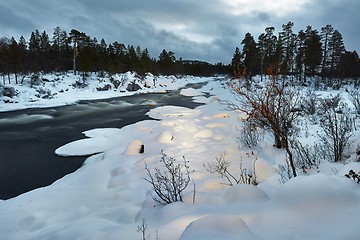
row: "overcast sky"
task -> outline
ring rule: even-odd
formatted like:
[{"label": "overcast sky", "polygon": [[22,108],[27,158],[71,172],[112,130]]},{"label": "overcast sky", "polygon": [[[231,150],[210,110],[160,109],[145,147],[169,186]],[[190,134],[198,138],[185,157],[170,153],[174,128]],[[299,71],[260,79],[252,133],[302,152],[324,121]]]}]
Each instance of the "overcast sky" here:
[{"label": "overcast sky", "polygon": [[126,45],[140,45],[141,49],[148,48],[152,57],[157,58],[162,49],[175,52],[177,58],[202,60],[214,63],[218,62],[229,63],[236,47],[241,47],[240,43],[246,33],[250,32],[256,40],[266,27],[273,26],[280,32],[282,24],[292,20],[295,24],[294,29],[296,33],[301,29],[306,29],[306,25],[312,25],[314,29],[320,30],[323,26],[330,24],[342,33],[347,50],[356,50],[359,54],[360,46],[360,0],[208,0],[64,0],[0,0],[0,37],[9,37],[13,36],[17,39],[22,35],[28,40],[31,32],[37,29],[41,32],[46,31],[52,38],[53,30],[57,25],[68,32],[73,28],[78,30],[98,39],[104,38],[108,44],[117,41]]}]

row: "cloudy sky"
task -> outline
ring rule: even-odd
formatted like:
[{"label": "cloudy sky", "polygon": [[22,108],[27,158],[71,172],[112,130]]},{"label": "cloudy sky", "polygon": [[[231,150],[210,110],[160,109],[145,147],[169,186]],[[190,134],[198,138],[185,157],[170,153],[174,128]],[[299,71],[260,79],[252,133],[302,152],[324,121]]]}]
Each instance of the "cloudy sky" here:
[{"label": "cloudy sky", "polygon": [[54,27],[59,26],[68,32],[73,28],[78,30],[98,39],[104,38],[108,44],[115,41],[122,43],[148,48],[151,56],[157,58],[162,49],[175,52],[177,58],[202,60],[214,63],[219,62],[230,63],[235,47],[239,46],[246,33],[250,32],[256,39],[268,26],[274,26],[277,30],[281,30],[281,26],[289,21],[295,22],[294,29],[295,33],[309,25],[318,30],[329,23],[343,34],[346,49],[360,51],[360,0],[208,0],[64,0],[0,0],[0,37],[9,37],[14,36],[17,40],[22,34],[28,40],[31,32],[37,29],[41,32],[45,30],[51,38]]}]

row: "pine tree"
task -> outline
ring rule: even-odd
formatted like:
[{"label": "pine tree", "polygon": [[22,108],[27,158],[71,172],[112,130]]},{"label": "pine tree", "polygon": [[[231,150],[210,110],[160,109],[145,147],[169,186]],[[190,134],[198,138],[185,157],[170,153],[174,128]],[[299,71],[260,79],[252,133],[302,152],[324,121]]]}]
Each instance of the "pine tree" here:
[{"label": "pine tree", "polygon": [[32,52],[36,53],[36,52],[40,51],[40,35],[38,30],[37,30],[34,32],[36,33],[32,32],[29,40],[29,50]]},{"label": "pine tree", "polygon": [[334,28],[330,25],[326,25],[326,26],[321,28],[321,37],[323,57],[322,60],[322,67],[321,71],[322,79],[324,79],[327,74],[327,73],[329,70],[328,68],[329,58],[331,54],[329,51],[329,42],[331,38],[334,31]]},{"label": "pine tree", "polygon": [[107,62],[108,58],[107,60],[108,53],[107,52],[107,47],[108,47],[104,38],[102,38],[98,47],[98,53],[97,51],[98,57],[98,64],[97,64],[100,70],[108,70]]},{"label": "pine tree", "polygon": [[279,36],[278,41],[280,45],[281,57],[280,63],[281,65],[281,70],[282,74],[287,75],[290,73],[292,74],[295,55],[296,34],[294,34],[292,29],[294,25],[294,23],[290,21],[286,24],[282,24],[283,31],[279,33]]},{"label": "pine tree", "polygon": [[175,65],[176,60],[175,53],[171,51],[167,51],[164,49],[163,49],[159,56],[160,72],[163,74],[169,74],[173,72]]},{"label": "pine tree", "polygon": [[321,38],[317,30],[313,30],[311,26],[307,26],[307,28],[305,32],[306,36],[305,45],[305,57],[304,61],[305,67],[305,77],[308,76],[314,76],[317,72],[318,69],[321,64],[322,60],[322,49]]},{"label": "pine tree", "polygon": [[140,59],[140,73],[141,75],[145,75],[146,72],[150,71],[151,64],[151,60],[149,52],[147,48],[146,48],[142,51]]},{"label": "pine tree", "polygon": [[61,29],[60,27],[55,27],[54,30],[52,40],[52,55],[54,56],[55,62],[55,69],[66,68],[67,68],[68,62],[66,59],[70,58],[71,56],[69,49],[69,43],[67,33],[66,31]]},{"label": "pine tree", "polygon": [[343,40],[342,35],[338,30],[335,30],[332,35],[329,41],[330,62],[330,68],[331,78],[338,76],[339,76],[340,72],[340,63],[341,57],[345,52],[345,48]]},{"label": "pine tree", "polygon": [[240,49],[237,47],[236,46],[235,52],[231,61],[231,64],[233,77],[237,78],[241,77],[242,71],[241,60],[241,56]]},{"label": "pine tree", "polygon": [[273,27],[268,27],[265,29],[265,33],[263,33],[259,36],[258,40],[258,50],[260,55],[261,69],[261,81],[264,71],[264,69],[268,69],[270,67],[275,67],[276,64],[277,66],[278,61],[278,57],[276,56],[277,44],[277,38],[274,34],[275,28]]},{"label": "pine tree", "polygon": [[245,68],[248,79],[251,80],[252,76],[256,73],[257,69],[258,51],[256,45],[256,43],[253,37],[250,33],[246,33],[245,37],[244,38],[241,43],[243,46],[241,56],[242,62]]},{"label": "pine tree", "polygon": [[305,65],[305,55],[306,47],[305,43],[306,39],[306,35],[304,31],[302,30],[300,30],[297,36],[296,41],[296,50],[295,65],[296,69],[297,77],[298,82],[305,82],[305,69],[304,71]]},{"label": "pine tree", "polygon": [[124,69],[124,64],[127,50],[125,45],[123,44],[121,44],[116,41],[116,42],[113,43],[113,45],[115,53],[114,64],[117,71],[122,72]]},{"label": "pine tree", "polygon": [[357,79],[360,75],[360,61],[358,53],[355,51],[349,52],[351,51],[347,51],[341,56],[340,65],[340,77],[345,78],[351,78],[355,80],[355,85],[359,86],[357,85],[359,84],[357,80]]},{"label": "pine tree", "polygon": [[81,33],[77,30],[76,29],[72,29],[69,35],[69,40],[73,42],[73,71],[76,76],[76,70],[77,72],[76,65],[77,48],[78,41],[79,41],[81,37]]}]

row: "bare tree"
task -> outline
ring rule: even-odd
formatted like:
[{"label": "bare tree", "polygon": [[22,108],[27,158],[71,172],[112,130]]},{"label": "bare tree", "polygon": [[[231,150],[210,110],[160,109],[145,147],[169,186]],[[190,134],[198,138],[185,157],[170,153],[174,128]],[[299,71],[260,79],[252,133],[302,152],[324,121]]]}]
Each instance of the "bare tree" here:
[{"label": "bare tree", "polygon": [[324,135],[320,136],[323,141],[325,147],[324,152],[326,158],[331,161],[338,162],[342,160],[344,151],[349,142],[352,135],[354,123],[353,119],[349,113],[345,109],[345,105],[340,105],[336,108],[331,107],[326,109],[322,117],[320,125],[323,129]]},{"label": "bare tree", "polygon": [[300,96],[295,88],[291,86],[287,86],[285,79],[278,80],[278,70],[274,71],[272,66],[268,70],[270,78],[264,81],[264,86],[259,86],[253,83],[251,86],[245,86],[239,81],[232,81],[230,84],[231,91],[235,94],[236,99],[236,103],[230,102],[226,102],[231,108],[239,110],[248,114],[248,118],[258,126],[268,129],[273,133],[274,139],[274,146],[278,148],[284,148],[288,155],[288,160],[294,176],[297,176],[295,166],[293,160],[289,142],[289,138],[294,132],[295,121],[301,113],[300,108]]},{"label": "bare tree", "polygon": [[[186,189],[190,181],[190,171],[184,156],[183,159],[183,164],[177,163],[175,158],[169,157],[162,151],[161,161],[163,165],[164,169],[154,168],[155,172],[153,174],[145,161],[145,169],[147,173],[148,178],[145,178],[146,181],[150,183],[157,196],[158,197],[153,197],[154,200],[162,204],[168,204],[179,201],[183,201],[182,195],[184,190]],[[195,184],[194,186],[194,194],[195,192]]]}]

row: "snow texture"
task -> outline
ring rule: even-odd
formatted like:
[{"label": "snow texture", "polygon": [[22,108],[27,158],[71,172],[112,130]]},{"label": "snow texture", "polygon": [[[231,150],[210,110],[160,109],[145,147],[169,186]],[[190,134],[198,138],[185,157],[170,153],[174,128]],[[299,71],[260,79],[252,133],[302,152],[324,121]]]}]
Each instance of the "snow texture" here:
[{"label": "snow texture", "polygon": [[[194,109],[174,106],[166,106],[153,109],[148,114],[153,120],[142,121],[122,128],[96,129],[84,132],[85,138],[67,144],[57,149],[56,154],[64,156],[90,155],[81,168],[48,186],[25,193],[15,198],[0,202],[0,227],[1,239],[21,240],[36,240],[59,239],[64,240],[143,239],[137,230],[144,218],[147,224],[146,239],[179,239],[183,240],[218,239],[261,239],[266,240],[299,239],[360,239],[360,185],[344,176],[350,169],[360,171],[360,163],[353,161],[347,164],[321,163],[317,172],[291,179],[283,184],[279,182],[280,177],[275,170],[279,164],[284,164],[286,157],[284,150],[272,148],[272,137],[267,134],[256,149],[249,149],[236,141],[241,113],[234,111],[226,111],[220,100],[232,100],[233,96],[216,79],[188,77],[185,82],[209,81],[206,85],[197,90],[191,88],[182,90],[182,94],[189,96],[201,96],[194,101],[200,100],[206,104]],[[162,206],[154,201],[151,186],[143,179],[147,176],[143,165],[145,161],[150,169],[161,168],[161,150],[178,161],[185,157],[190,169],[190,175],[196,186],[195,204],[193,201],[193,191],[191,183],[184,193],[184,201]],[[242,185],[228,186],[226,179],[209,172],[204,165],[214,162],[216,157],[224,153],[230,163],[229,170],[237,176],[240,164],[247,169],[255,169],[258,185]],[[100,97],[96,91],[69,89],[69,93],[74,94],[72,99],[61,98],[26,102],[33,98],[31,90],[22,90],[15,103],[0,104],[0,111],[30,107],[42,107],[55,104],[73,103],[77,100]],[[152,90],[176,89],[184,84],[177,83],[181,79],[160,77],[157,84],[163,79],[168,88],[159,87]],[[57,89],[70,87],[64,83],[72,77],[68,76],[60,83],[54,83]],[[308,125],[309,136],[315,136],[317,126]],[[124,78],[128,81],[137,81],[134,75],[128,73]],[[100,96],[104,97],[119,96],[117,90]],[[149,75],[146,84],[152,86],[153,78]],[[360,132],[355,132],[354,139],[358,139]],[[349,159],[355,159],[355,149]],[[143,144],[144,152],[138,153]],[[210,97],[205,97],[202,93],[208,93]]]}]

